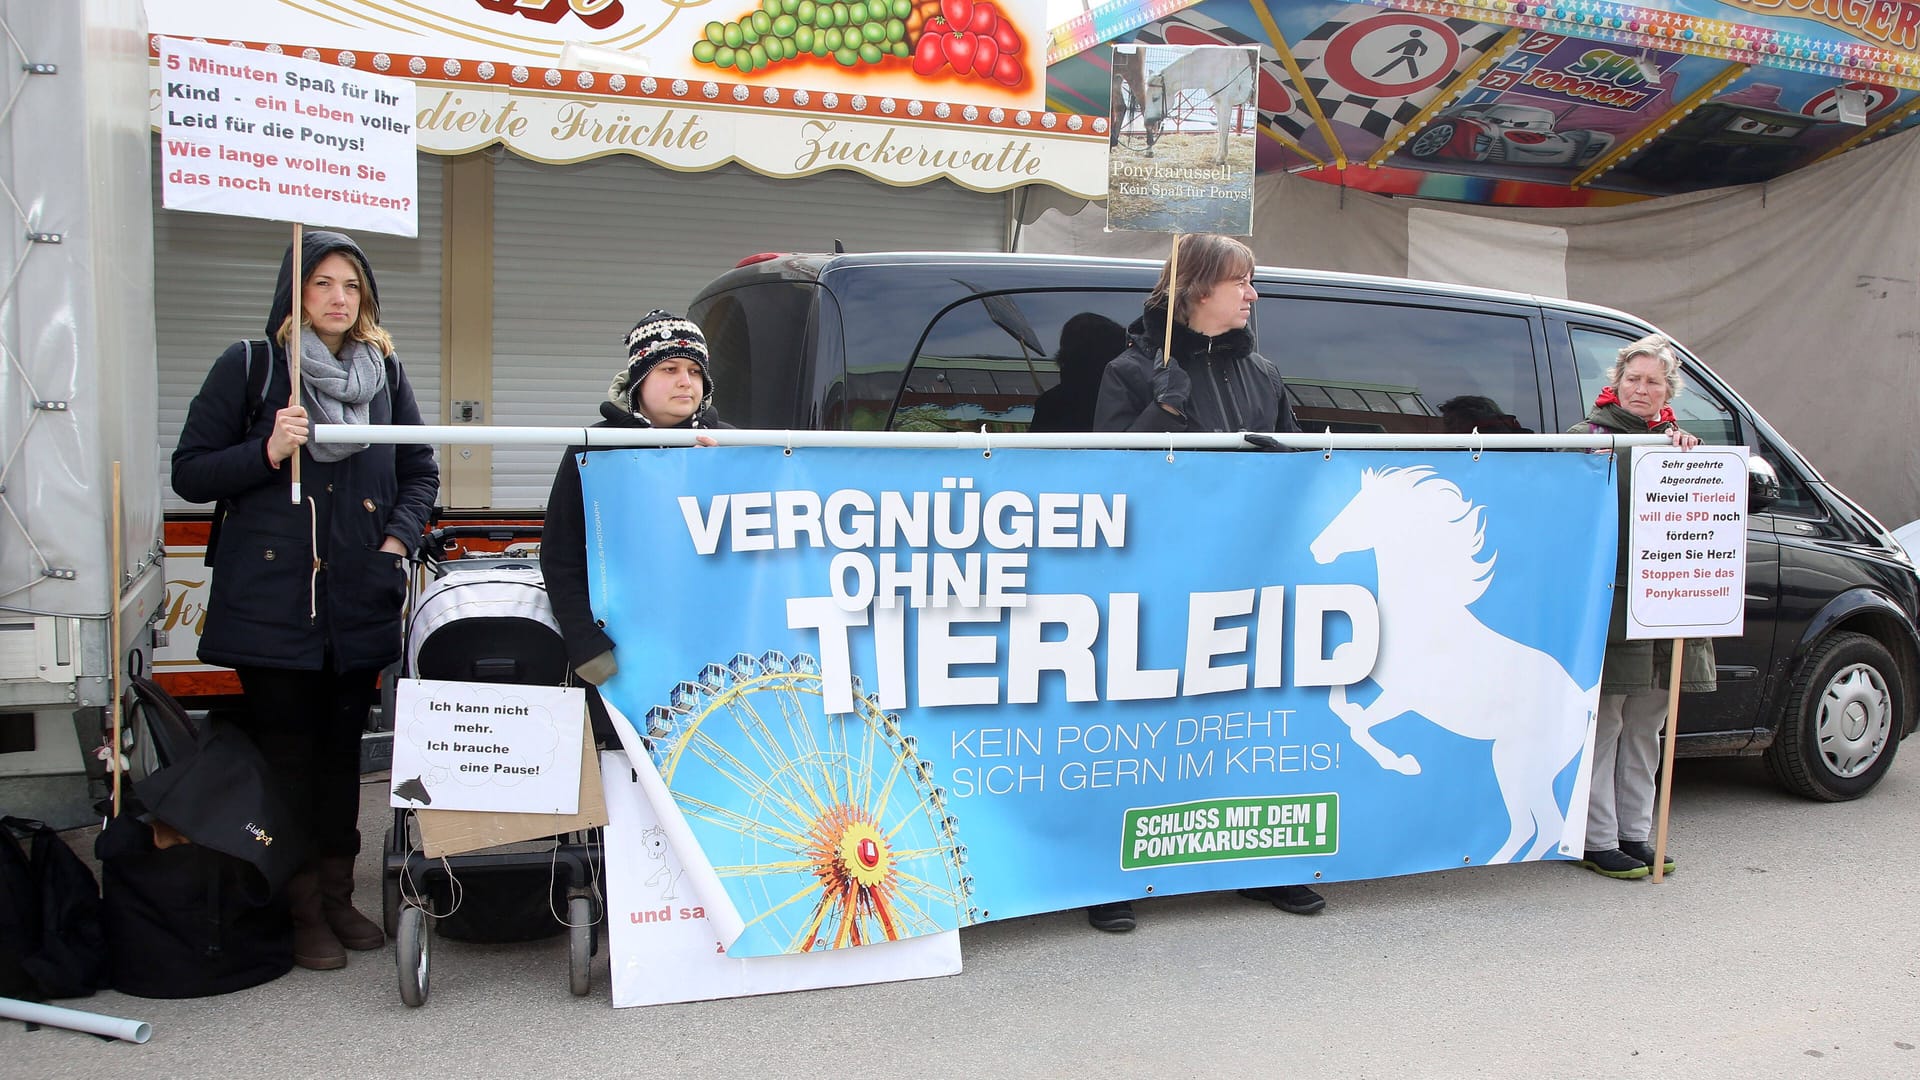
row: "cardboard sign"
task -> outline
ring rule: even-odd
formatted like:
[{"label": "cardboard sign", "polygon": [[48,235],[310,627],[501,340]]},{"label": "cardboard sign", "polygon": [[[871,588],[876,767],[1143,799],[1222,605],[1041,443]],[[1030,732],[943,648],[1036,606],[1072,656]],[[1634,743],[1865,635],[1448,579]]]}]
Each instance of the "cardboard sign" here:
[{"label": "cardboard sign", "polygon": [[[701,1000],[953,975],[962,970],[958,931],[808,954],[742,959],[727,957],[721,931],[708,920],[705,900],[687,876],[668,829],[654,809],[626,753],[605,752],[601,761],[609,823],[605,832],[610,960],[613,1005],[622,1007]],[[653,762],[641,755],[637,768],[653,773]]]},{"label": "cardboard sign", "polygon": [[604,826],[607,819],[596,750],[590,737],[583,737],[581,747],[581,781],[578,813],[568,815],[421,809],[415,812],[423,854],[432,859]]},{"label": "cardboard sign", "polygon": [[585,712],[584,690],[575,688],[401,679],[397,683],[390,805],[398,807],[572,815],[579,810],[580,764]]},{"label": "cardboard sign", "polygon": [[1628,639],[1738,636],[1743,633],[1747,550],[1747,449],[1742,446],[1701,446],[1687,452],[1658,447],[1637,447],[1630,470],[1627,635]]},{"label": "cardboard sign", "polygon": [[314,222],[410,237],[417,236],[417,187],[414,121],[416,88],[412,82],[313,61],[167,37],[161,44],[157,109],[160,121],[163,204],[166,208],[286,221]]}]

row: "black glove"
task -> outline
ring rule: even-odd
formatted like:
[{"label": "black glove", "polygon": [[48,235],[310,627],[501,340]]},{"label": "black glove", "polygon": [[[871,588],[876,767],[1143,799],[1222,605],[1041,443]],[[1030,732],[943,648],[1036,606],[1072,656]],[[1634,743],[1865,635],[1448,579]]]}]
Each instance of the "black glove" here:
[{"label": "black glove", "polygon": [[1155,401],[1170,408],[1184,416],[1187,411],[1191,390],[1190,379],[1179,362],[1175,360],[1155,366],[1150,386]]}]

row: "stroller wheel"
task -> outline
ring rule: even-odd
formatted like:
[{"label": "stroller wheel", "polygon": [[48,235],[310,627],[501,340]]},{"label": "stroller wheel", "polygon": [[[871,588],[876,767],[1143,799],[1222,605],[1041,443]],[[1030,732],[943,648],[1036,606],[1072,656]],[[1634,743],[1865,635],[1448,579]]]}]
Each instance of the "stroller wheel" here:
[{"label": "stroller wheel", "polygon": [[418,1007],[425,1004],[430,990],[430,948],[431,930],[427,912],[422,908],[408,904],[400,913],[395,941],[400,996],[405,1004],[411,1007]]},{"label": "stroller wheel", "polygon": [[593,900],[589,897],[577,896],[569,900],[567,909],[569,928],[569,969],[571,994],[585,997],[591,990],[591,969],[595,936],[595,913]]}]

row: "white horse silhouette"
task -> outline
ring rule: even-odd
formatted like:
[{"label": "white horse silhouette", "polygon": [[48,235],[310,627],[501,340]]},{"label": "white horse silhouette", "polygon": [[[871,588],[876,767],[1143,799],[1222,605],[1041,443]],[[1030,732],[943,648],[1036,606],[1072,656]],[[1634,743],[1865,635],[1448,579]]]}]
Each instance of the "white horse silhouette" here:
[{"label": "white horse silhouette", "polygon": [[[1199,90],[1210,99],[1217,118],[1217,141],[1214,164],[1227,163],[1233,109],[1252,100],[1257,74],[1254,54],[1250,49],[1228,46],[1194,46],[1191,51],[1170,63],[1148,81],[1144,116],[1150,132],[1162,125],[1169,109],[1187,90]],[[1152,140],[1150,136],[1148,156],[1152,155]]]},{"label": "white horse silhouette", "polygon": [[1581,689],[1553,657],[1488,629],[1468,610],[1492,581],[1494,560],[1477,561],[1483,545],[1483,509],[1466,499],[1454,484],[1423,466],[1363,471],[1359,492],[1310,545],[1312,556],[1323,565],[1348,552],[1374,550],[1382,612],[1378,658],[1370,677],[1381,689],[1373,704],[1363,707],[1347,700],[1345,686],[1331,687],[1329,706],[1381,767],[1411,776],[1421,772],[1413,755],[1393,753],[1371,734],[1372,727],[1412,712],[1463,737],[1490,742],[1495,777],[1510,819],[1510,835],[1489,862],[1510,862],[1531,835],[1526,859],[1536,859],[1560,842],[1567,823],[1553,792],[1554,779],[1585,745],[1586,727],[1565,721],[1568,711],[1590,709],[1592,689]]}]

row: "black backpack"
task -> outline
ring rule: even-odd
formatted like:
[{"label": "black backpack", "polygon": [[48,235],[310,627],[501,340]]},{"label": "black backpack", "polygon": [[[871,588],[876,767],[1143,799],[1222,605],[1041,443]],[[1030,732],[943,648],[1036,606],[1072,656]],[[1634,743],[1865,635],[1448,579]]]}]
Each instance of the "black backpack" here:
[{"label": "black backpack", "polygon": [[[196,723],[163,689],[136,675],[128,684],[162,766],[132,786],[138,805],[110,820],[96,843],[103,884],[102,922],[113,953],[109,984],[118,991],[149,998],[197,997],[236,991],[274,979],[292,967],[291,920],[281,889],[302,859],[302,838],[279,804],[264,762],[241,730],[216,722]],[[160,847],[151,820],[163,821],[190,841]]]},{"label": "black backpack", "polygon": [[[243,435],[253,428],[265,406],[265,397],[271,377],[272,359],[273,355],[270,343],[264,340],[247,340],[245,409],[242,429]],[[219,539],[229,508],[226,500],[222,499],[216,503],[209,528],[203,560],[204,566],[214,566]]]},{"label": "black backpack", "polygon": [[100,917],[100,890],[91,869],[66,844],[55,831],[42,822],[8,816],[0,819],[0,996],[34,1001],[88,996],[106,985],[108,951]]}]

